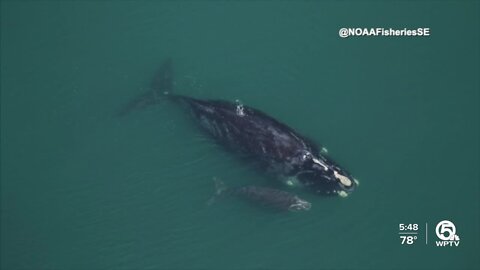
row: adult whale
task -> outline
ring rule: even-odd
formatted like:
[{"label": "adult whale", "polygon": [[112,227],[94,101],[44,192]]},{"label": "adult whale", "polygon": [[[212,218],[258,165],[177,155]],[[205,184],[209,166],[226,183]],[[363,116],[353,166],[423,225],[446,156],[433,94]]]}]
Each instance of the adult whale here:
[{"label": "adult whale", "polygon": [[163,95],[172,100],[183,104],[190,108],[198,123],[219,142],[226,147],[247,155],[262,165],[263,169],[274,173],[290,185],[300,185],[318,194],[327,195],[338,195],[345,197],[355,189],[358,183],[349,173],[330,158],[320,152],[317,145],[298,133],[293,129],[262,112],[256,109],[243,105],[238,102],[232,102],[221,100],[204,100],[172,93],[173,83],[172,60],[166,60],[157,74],[149,91],[139,96],[126,105],[119,111],[118,115],[124,115],[135,109],[156,103]]}]

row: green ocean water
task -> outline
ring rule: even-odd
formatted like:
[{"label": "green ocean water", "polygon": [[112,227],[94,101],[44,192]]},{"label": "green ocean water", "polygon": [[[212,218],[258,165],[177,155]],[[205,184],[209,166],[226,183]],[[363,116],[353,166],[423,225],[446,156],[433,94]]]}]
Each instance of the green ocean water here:
[{"label": "green ocean water", "polygon": [[[0,269],[414,269],[477,269],[480,265],[479,104],[480,98],[479,1],[398,1],[386,3],[378,1],[239,2],[71,1],[1,1],[0,55],[1,103]],[[167,56],[174,60],[176,92],[193,97],[237,100],[264,111],[328,148],[330,155],[350,171],[362,184],[349,198],[326,198],[278,185],[221,148],[197,128],[188,113],[168,101],[118,119],[112,115],[125,102],[148,88],[157,68]],[[210,206],[206,203],[214,191],[212,177],[221,178],[229,187],[250,184],[279,187],[299,194],[314,204],[311,211],[299,213],[277,213],[230,198]],[[430,37],[338,37],[341,27],[431,28]],[[435,225],[445,219],[454,222],[460,239],[459,247],[436,247]],[[413,245],[400,244],[399,223],[417,223],[421,227]]]}]

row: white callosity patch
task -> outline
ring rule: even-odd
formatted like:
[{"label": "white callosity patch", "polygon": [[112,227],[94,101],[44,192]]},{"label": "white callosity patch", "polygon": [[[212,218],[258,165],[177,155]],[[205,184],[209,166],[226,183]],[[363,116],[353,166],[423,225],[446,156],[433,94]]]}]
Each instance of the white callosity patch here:
[{"label": "white callosity patch", "polygon": [[348,195],[348,193],[342,190],[340,191],[338,191],[338,195],[341,197],[347,197]]},{"label": "white callosity patch", "polygon": [[360,184],[360,183],[358,179],[354,178],[354,181],[358,187]]},{"label": "white callosity patch", "polygon": [[334,170],[334,175],[343,185],[348,187],[352,185],[352,181],[347,177],[338,173],[338,172]]},{"label": "white callosity patch", "polygon": [[328,171],[328,166],[325,164],[320,160],[316,158],[312,158],[313,162],[323,167],[325,171]]}]

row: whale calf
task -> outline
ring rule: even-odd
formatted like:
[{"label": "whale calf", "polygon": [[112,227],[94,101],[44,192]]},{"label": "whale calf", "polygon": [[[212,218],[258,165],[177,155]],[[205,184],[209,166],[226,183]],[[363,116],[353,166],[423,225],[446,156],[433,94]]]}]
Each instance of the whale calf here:
[{"label": "whale calf", "polygon": [[227,187],[221,180],[214,178],[216,194],[210,199],[209,204],[212,204],[215,199],[227,195],[239,197],[241,198],[266,207],[284,211],[306,211],[311,209],[311,203],[300,198],[296,195],[288,192],[277,189],[267,187],[251,186],[253,185],[230,188]]},{"label": "whale calf", "polygon": [[292,128],[257,109],[244,105],[239,102],[233,102],[222,100],[205,100],[173,93],[173,74],[172,61],[167,59],[161,67],[152,84],[152,88],[129,103],[120,110],[118,115],[124,115],[133,110],[155,103],[163,96],[175,102],[180,103],[189,108],[199,125],[211,135],[214,139],[227,148],[248,157],[258,163],[264,171],[272,172],[287,184],[301,186],[317,194],[324,195],[337,195],[344,197],[354,191],[358,183],[349,172],[320,151],[318,145],[300,134]]}]

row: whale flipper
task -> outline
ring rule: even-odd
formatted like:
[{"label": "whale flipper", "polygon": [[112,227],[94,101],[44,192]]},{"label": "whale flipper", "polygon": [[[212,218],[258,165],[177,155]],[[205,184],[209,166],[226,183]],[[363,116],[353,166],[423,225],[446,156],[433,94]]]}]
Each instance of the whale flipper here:
[{"label": "whale flipper", "polygon": [[172,60],[169,58],[163,62],[158,71],[153,79],[148,91],[137,96],[123,106],[117,111],[116,116],[121,117],[126,115],[133,111],[146,108],[147,106],[158,104],[161,98],[161,96],[169,94],[173,89],[173,67]]}]

